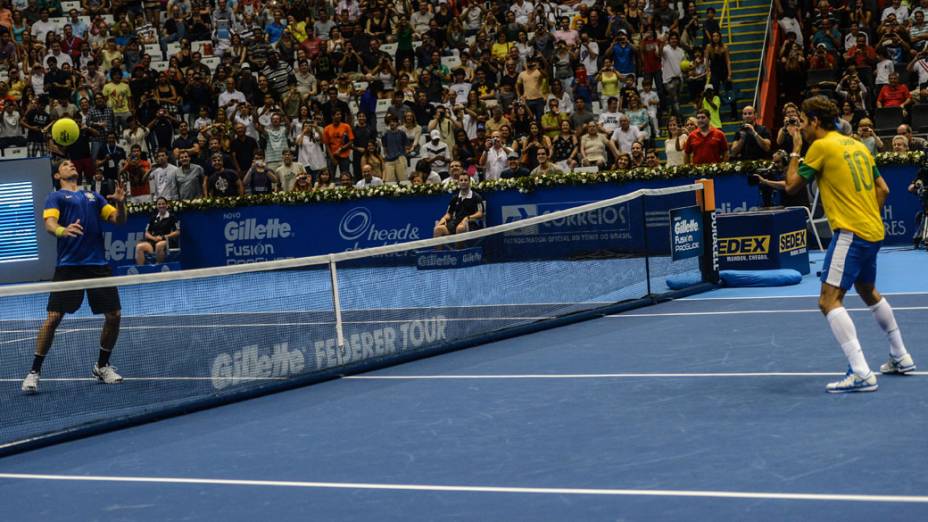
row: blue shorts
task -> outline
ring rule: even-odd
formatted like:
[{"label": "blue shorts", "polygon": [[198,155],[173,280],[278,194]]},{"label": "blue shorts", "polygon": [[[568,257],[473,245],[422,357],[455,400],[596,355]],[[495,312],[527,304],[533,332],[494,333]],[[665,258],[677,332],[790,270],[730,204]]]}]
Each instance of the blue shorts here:
[{"label": "blue shorts", "polygon": [[869,242],[858,237],[851,232],[838,230],[833,236],[824,260],[824,268],[821,275],[821,281],[832,286],[847,290],[856,283],[874,283],[876,277],[877,255],[883,242]]}]

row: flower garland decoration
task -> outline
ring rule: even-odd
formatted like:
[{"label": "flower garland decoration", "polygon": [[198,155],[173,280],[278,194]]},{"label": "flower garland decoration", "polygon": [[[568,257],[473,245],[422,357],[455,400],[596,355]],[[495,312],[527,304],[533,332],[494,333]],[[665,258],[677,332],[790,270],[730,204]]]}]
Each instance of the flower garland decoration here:
[{"label": "flower garland decoration", "polygon": [[[517,190],[523,194],[537,189],[560,186],[585,185],[650,180],[664,180],[686,178],[711,178],[746,174],[770,167],[772,162],[765,160],[757,161],[725,162],[710,164],[663,167],[640,167],[627,170],[612,170],[593,173],[567,172],[537,176],[483,181],[474,185],[474,189],[483,193],[504,190]],[[263,205],[303,205],[317,203],[333,203],[375,197],[396,198],[448,194],[454,190],[453,186],[433,184],[405,185],[386,184],[378,186],[359,189],[344,187],[328,188],[302,192],[279,192],[267,194],[226,197],[210,197],[173,201],[172,206],[173,211],[224,209]],[[880,153],[875,158],[878,165],[922,165],[927,155],[919,150],[903,153]],[[154,203],[130,204],[126,208],[130,214],[155,212]]]}]

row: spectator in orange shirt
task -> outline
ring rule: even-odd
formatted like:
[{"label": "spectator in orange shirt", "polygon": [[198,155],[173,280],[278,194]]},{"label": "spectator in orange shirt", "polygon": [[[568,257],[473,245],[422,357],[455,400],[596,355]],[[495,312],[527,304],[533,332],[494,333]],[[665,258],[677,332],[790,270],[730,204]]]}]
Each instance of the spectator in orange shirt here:
[{"label": "spectator in orange shirt", "polygon": [[886,107],[900,107],[904,108],[912,103],[912,99],[911,94],[907,86],[899,82],[899,74],[894,72],[889,74],[889,84],[883,86],[877,99],[877,107],[881,108]]},{"label": "spectator in orange shirt", "polygon": [[337,166],[339,175],[346,174],[351,175],[350,171],[352,143],[354,139],[354,134],[350,125],[342,121],[344,116],[341,110],[337,110],[333,112],[332,123],[326,126],[323,130],[323,141],[327,149],[329,160],[329,171],[334,173]]}]

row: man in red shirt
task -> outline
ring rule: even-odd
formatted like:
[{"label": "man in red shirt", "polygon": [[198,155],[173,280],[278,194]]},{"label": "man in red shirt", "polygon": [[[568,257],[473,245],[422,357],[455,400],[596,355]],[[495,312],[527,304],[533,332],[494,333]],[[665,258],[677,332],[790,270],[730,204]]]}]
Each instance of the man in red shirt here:
[{"label": "man in red shirt", "polygon": [[878,60],[876,50],[872,47],[867,45],[867,38],[866,34],[862,33],[856,37],[856,45],[850,48],[845,54],[845,60],[848,64],[852,64],[859,68],[873,68],[876,64]]},{"label": "man in red shirt", "polygon": [[697,129],[689,134],[684,150],[685,164],[697,164],[718,163],[728,160],[728,146],[726,138],[723,132],[709,124],[710,115],[706,109],[699,109],[696,114]]},{"label": "man in red shirt", "polygon": [[905,107],[912,103],[911,93],[906,85],[899,82],[899,74],[894,72],[889,74],[889,84],[883,86],[877,99],[877,107],[881,108],[886,107]]}]

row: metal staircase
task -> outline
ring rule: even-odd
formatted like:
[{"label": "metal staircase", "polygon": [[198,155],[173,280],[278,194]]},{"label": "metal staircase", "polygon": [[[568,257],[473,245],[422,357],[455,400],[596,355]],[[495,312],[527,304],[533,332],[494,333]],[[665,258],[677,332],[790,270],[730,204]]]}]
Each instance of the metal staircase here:
[{"label": "metal staircase", "polygon": [[[697,0],[696,5],[702,19],[707,8],[714,7],[721,26],[723,39],[730,50],[733,70],[732,78],[738,101],[739,109],[754,102],[764,43],[766,26],[771,7],[771,0],[730,0],[726,10],[724,0]],[[740,120],[732,121],[727,107],[722,107],[723,130],[730,137],[740,126]],[[687,114],[695,110],[690,102],[683,112]]]}]

